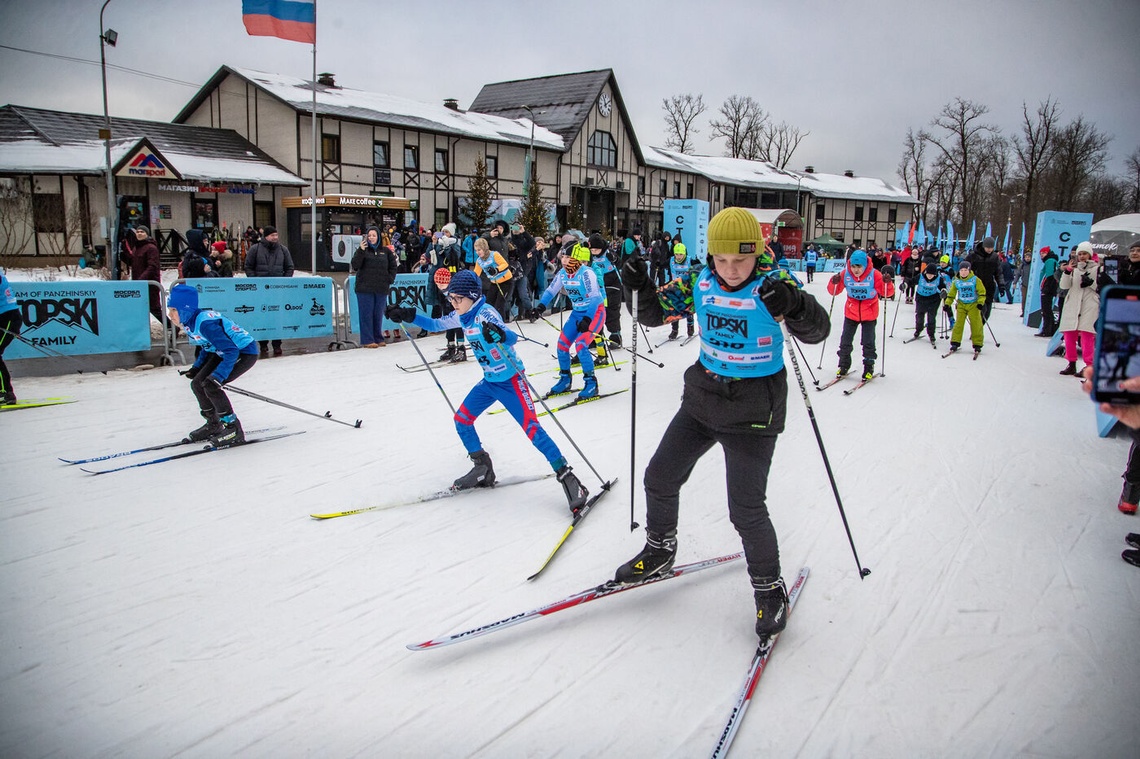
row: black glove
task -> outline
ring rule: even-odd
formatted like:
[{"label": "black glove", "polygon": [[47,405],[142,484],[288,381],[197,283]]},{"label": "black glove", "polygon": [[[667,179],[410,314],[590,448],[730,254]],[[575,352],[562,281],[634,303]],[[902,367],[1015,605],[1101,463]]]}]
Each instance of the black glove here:
[{"label": "black glove", "polygon": [[405,322],[413,322],[416,314],[416,312],[414,308],[391,305],[386,308],[385,315],[388,320],[398,323]]},{"label": "black glove", "polygon": [[540,303],[528,311],[526,315],[530,323],[533,323],[539,319],[546,310],[546,306]]},{"label": "black glove", "polygon": [[648,281],[648,269],[644,258],[634,253],[626,262],[623,266],[621,278],[624,284],[635,290],[641,289]]},{"label": "black glove", "polygon": [[842,280],[841,274],[837,273],[830,278],[830,284],[835,285],[840,284]]},{"label": "black glove", "polygon": [[945,300],[948,290],[944,287],[939,289],[940,297],[944,298]]},{"label": "black glove", "polygon": [[506,338],[506,333],[503,328],[491,322],[483,322],[482,327],[482,334],[485,341],[492,344],[505,342]]},{"label": "black glove", "polygon": [[200,366],[192,366],[192,367],[180,373],[189,380],[193,381],[199,372],[201,368]]},{"label": "black glove", "polygon": [[577,321],[576,326],[580,334],[589,331],[592,320],[590,317],[584,316]]},{"label": "black glove", "polygon": [[1082,274],[1080,281],[1080,286],[1083,288],[1088,288],[1093,286],[1093,278],[1086,272]]},{"label": "black glove", "polygon": [[773,318],[779,318],[799,310],[802,302],[802,294],[794,286],[773,277],[767,277],[762,283],[760,289],[761,298],[765,306]]}]

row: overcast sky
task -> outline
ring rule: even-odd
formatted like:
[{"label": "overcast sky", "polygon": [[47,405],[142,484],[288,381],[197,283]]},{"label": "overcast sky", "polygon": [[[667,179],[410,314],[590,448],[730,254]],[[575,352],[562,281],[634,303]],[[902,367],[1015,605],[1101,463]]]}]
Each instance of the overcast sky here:
[{"label": "overcast sky", "polygon": [[[989,106],[988,120],[1010,135],[1018,129],[1023,101],[1032,108],[1049,96],[1060,102],[1064,122],[1081,114],[1111,136],[1109,171],[1122,173],[1124,157],[1140,145],[1140,2],[1136,0],[878,0],[720,1],[588,0],[552,3],[473,0],[318,0],[318,70],[334,72],[340,85],[433,102],[452,96],[467,108],[484,83],[612,67],[640,142],[661,147],[665,138],[662,99],[680,93],[702,94],[710,110],[698,121],[697,152],[721,155],[724,141],[713,141],[707,120],[731,94],[750,95],[775,117],[808,131],[788,168],[840,173],[846,169],[898,183],[896,169],[908,127],[923,127],[952,98],[960,96]],[[118,46],[107,50],[108,63],[188,83],[179,84],[108,69],[109,107],[113,115],[169,121],[221,64],[305,77],[312,73],[311,46],[245,34],[241,19],[241,0],[111,0],[104,22],[119,33]],[[99,62],[99,0],[0,0],[0,45]],[[0,103],[102,113],[100,67],[0,48]]]}]

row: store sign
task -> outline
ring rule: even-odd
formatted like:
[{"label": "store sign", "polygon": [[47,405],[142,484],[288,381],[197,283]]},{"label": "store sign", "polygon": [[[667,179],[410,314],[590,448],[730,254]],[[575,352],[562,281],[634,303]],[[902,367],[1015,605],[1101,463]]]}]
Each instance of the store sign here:
[{"label": "store sign", "polygon": [[252,195],[256,193],[256,187],[251,185],[218,184],[208,185],[172,184],[160,184],[158,188],[161,191],[191,193],[247,194]]},{"label": "store sign", "polygon": [[148,149],[144,148],[137,152],[117,174],[119,176],[153,178],[157,179],[166,178],[177,178],[177,176],[158,155]]}]

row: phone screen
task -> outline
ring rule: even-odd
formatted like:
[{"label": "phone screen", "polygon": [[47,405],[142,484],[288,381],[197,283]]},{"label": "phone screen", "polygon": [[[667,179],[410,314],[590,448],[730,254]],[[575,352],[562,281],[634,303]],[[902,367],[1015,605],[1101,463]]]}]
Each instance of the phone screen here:
[{"label": "phone screen", "polygon": [[1140,287],[1112,286],[1103,291],[1094,365],[1094,401],[1127,404],[1140,403],[1140,393],[1121,390],[1118,384],[1123,380],[1140,375]]}]

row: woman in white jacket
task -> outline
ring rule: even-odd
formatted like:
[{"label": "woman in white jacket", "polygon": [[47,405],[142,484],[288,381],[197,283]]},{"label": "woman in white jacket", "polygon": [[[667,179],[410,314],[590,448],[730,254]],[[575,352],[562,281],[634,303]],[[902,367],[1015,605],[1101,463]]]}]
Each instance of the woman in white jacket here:
[{"label": "woman in white jacket", "polygon": [[1083,362],[1090,367],[1094,359],[1096,321],[1099,315],[1100,301],[1099,289],[1100,265],[1092,260],[1093,249],[1090,242],[1082,242],[1076,248],[1073,258],[1063,263],[1059,289],[1068,291],[1063,306],[1059,327],[1063,334],[1067,366],[1059,374],[1066,375],[1076,375],[1077,342],[1079,337]]}]

